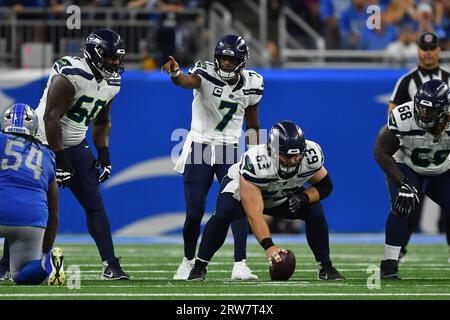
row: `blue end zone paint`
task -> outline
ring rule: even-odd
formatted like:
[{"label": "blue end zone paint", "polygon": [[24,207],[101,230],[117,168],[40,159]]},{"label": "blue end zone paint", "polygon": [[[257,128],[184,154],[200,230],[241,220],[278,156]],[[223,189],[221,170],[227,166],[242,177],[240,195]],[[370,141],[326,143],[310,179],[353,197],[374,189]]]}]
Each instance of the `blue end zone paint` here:
[{"label": "blue end zone paint", "polygon": [[[380,245],[384,244],[385,236],[384,234],[330,234],[330,244],[375,244]],[[182,244],[183,240],[181,236],[175,236],[145,237],[114,237],[114,244]],[[89,235],[61,235],[56,238],[56,244],[76,243],[74,244],[95,244]],[[412,244],[446,244],[445,235],[413,235],[410,242]],[[290,243],[307,244],[304,233],[299,235],[274,235],[273,238],[276,244]],[[253,244],[257,242],[254,237],[249,235],[248,242]],[[226,240],[226,243],[231,244],[233,243],[233,238],[229,235]],[[3,239],[0,239],[0,243],[3,243]]]}]

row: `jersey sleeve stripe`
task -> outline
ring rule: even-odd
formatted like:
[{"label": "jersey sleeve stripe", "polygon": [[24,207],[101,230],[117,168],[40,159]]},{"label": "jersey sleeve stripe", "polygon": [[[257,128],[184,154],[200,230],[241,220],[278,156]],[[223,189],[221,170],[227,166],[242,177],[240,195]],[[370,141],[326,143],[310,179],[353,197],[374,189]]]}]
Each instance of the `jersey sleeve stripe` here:
[{"label": "jersey sleeve stripe", "polygon": [[206,72],[202,70],[198,69],[197,69],[193,72],[196,74],[201,76],[207,80],[219,86],[224,87],[226,84],[219,80],[213,77]]},{"label": "jersey sleeve stripe", "polygon": [[305,177],[310,176],[318,172],[322,167],[322,165],[320,168],[310,171],[297,175],[297,177],[301,178]]},{"label": "jersey sleeve stripe", "polygon": [[426,131],[424,130],[417,130],[405,131],[401,131],[393,129],[390,129],[391,132],[396,135],[407,136],[414,136],[419,135],[417,136],[422,136],[426,134]]},{"label": "jersey sleeve stripe", "polygon": [[94,77],[94,76],[79,68],[65,68],[63,69],[62,69],[61,73],[65,75],[77,75],[82,77],[88,80],[92,80]]},{"label": "jersey sleeve stripe", "polygon": [[270,183],[276,181],[276,179],[269,179],[259,178],[253,177],[248,174],[244,172],[245,173],[242,173],[243,178],[248,181],[255,184],[260,184],[265,185]]},{"label": "jersey sleeve stripe", "polygon": [[245,95],[263,95],[263,90],[259,89],[243,89],[244,96]]}]

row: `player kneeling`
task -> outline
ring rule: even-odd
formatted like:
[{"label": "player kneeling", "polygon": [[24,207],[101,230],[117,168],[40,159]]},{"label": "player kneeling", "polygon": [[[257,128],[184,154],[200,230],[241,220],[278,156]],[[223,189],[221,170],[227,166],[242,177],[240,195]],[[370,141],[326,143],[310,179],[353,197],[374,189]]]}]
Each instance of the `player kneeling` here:
[{"label": "player kneeling", "polygon": [[17,103],[5,110],[1,118],[0,148],[0,156],[1,160],[0,175],[0,236],[5,238],[9,245],[11,278],[18,284],[29,285],[40,284],[47,278],[49,286],[63,285],[65,281],[62,250],[58,248],[52,248],[57,231],[58,221],[58,195],[55,177],[55,165],[54,154],[40,143],[35,137],[38,127],[38,121],[36,113],[28,105]]},{"label": "player kneeling", "polygon": [[[323,166],[323,156],[320,146],[314,142],[305,140],[304,135],[300,128],[291,121],[281,121],[273,126],[270,131],[268,144],[262,144],[252,148],[242,155],[240,162],[231,167],[222,182],[217,202],[215,214],[209,220],[205,227],[195,265],[189,276],[188,280],[204,280],[206,276],[207,266],[214,254],[223,244],[231,222],[246,215],[255,236],[265,251],[270,264],[274,261],[281,261],[280,252],[286,251],[274,245],[267,224],[262,214],[289,219],[300,219],[305,221],[307,240],[318,263],[318,278],[324,280],[343,280],[344,278],[332,265],[330,257],[328,228],[320,201],[328,196],[332,190],[332,182],[326,170]],[[312,187],[306,188],[302,186],[307,182],[311,183]]]}]

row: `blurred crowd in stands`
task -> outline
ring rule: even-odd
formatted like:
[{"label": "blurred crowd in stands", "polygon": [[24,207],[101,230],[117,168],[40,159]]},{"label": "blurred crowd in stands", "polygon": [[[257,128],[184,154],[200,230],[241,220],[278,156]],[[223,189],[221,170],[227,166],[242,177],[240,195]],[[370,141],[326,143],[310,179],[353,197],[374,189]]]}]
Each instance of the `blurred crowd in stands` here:
[{"label": "blurred crowd in stands", "polygon": [[[285,0],[285,3],[289,6],[325,38],[327,49],[395,50],[402,47],[416,54],[417,50],[416,43],[419,34],[428,31],[435,32],[440,38],[443,49],[449,49],[450,23],[450,0]],[[369,29],[366,24],[373,11],[368,12],[367,8],[374,5],[381,9],[380,20],[381,24],[379,29]],[[292,32],[302,36],[302,31],[291,26]]]}]

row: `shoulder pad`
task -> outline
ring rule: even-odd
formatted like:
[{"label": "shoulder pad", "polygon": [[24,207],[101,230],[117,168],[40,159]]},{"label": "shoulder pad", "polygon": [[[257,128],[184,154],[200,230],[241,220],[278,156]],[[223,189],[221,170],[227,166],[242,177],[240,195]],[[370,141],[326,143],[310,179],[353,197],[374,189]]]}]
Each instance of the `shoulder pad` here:
[{"label": "shoulder pad", "polygon": [[65,76],[69,78],[77,76],[85,79],[91,81],[94,77],[90,70],[86,70],[85,65],[82,61],[82,59],[78,57],[65,56],[59,59],[55,62],[53,66],[53,70],[57,73]]},{"label": "shoulder pad", "polygon": [[414,111],[413,102],[408,102],[398,106],[389,113],[387,125],[391,132],[397,135],[407,133],[414,129],[415,120],[414,119]]},{"label": "shoulder pad", "polygon": [[272,174],[272,161],[266,150],[262,150],[265,148],[265,145],[260,145],[252,148],[242,155],[239,169],[240,175],[244,177],[244,179],[254,184],[259,185],[264,185],[272,182],[276,180]]},{"label": "shoulder pad", "polygon": [[323,166],[324,162],[324,157],[323,152],[320,146],[316,143],[310,140],[306,140],[306,147],[305,154],[303,162],[303,167],[300,173],[302,175],[309,175],[313,174],[319,170]]}]

